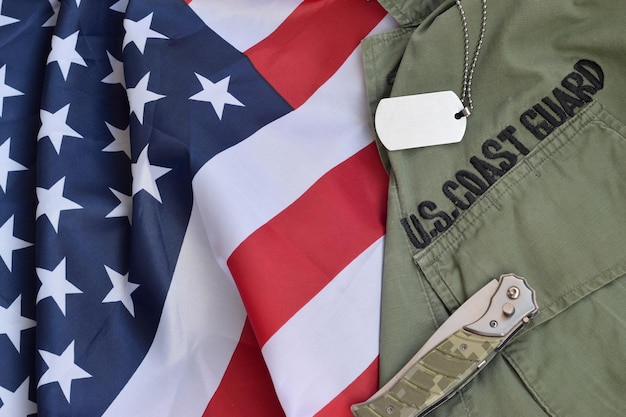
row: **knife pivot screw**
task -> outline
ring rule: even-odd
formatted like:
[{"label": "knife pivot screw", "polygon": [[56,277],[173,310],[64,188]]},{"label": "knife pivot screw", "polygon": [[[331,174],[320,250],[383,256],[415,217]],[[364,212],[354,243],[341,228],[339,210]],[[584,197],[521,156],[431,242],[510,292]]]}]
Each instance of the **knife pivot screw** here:
[{"label": "knife pivot screw", "polygon": [[464,343],[459,346],[459,347],[461,351],[463,351],[467,350],[468,346],[468,345]]},{"label": "knife pivot screw", "polygon": [[493,321],[490,321],[489,325],[491,326],[489,327],[495,328],[497,327],[499,323],[495,320],[491,320]]},{"label": "knife pivot screw", "polygon": [[515,312],[515,307],[510,303],[505,303],[503,306],[502,310],[504,315],[507,317],[512,317]]},{"label": "knife pivot screw", "polygon": [[391,414],[393,413],[395,409],[394,407],[390,405],[386,409],[387,414]]},{"label": "knife pivot screw", "polygon": [[520,297],[520,292],[519,288],[515,286],[510,286],[512,287],[508,288],[507,293],[508,298],[514,300]]}]

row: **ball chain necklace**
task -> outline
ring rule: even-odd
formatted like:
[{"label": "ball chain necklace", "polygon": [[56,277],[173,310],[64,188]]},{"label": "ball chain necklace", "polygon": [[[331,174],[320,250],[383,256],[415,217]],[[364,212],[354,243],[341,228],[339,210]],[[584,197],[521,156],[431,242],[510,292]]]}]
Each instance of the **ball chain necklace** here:
[{"label": "ball chain necklace", "polygon": [[473,109],[472,90],[472,85],[473,77],[476,66],[483,42],[485,33],[487,16],[487,5],[486,0],[482,0],[482,10],[481,25],[479,39],[470,65],[469,50],[469,33],[467,19],[461,0],[455,0],[461,16],[464,40],[464,62],[463,85],[461,98],[464,108],[454,116],[458,119],[462,117],[468,117]]},{"label": "ball chain necklace", "polygon": [[472,94],[473,79],[479,56],[483,47],[487,17],[487,0],[482,0],[482,14],[479,38],[472,57],[470,58],[470,41],[467,18],[461,0],[454,0],[460,12],[463,32],[464,50],[463,79],[461,97],[451,90],[391,97],[381,99],[376,110],[375,119],[376,131],[381,142],[390,151],[405,150],[436,145],[456,143],[461,141],[465,133],[468,118],[474,109]]}]

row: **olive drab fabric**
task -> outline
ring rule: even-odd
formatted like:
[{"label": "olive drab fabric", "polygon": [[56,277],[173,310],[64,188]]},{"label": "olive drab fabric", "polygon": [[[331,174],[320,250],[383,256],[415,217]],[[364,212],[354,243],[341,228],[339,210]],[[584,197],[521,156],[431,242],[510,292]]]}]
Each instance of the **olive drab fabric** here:
[{"label": "olive drab fabric", "polygon": [[[390,175],[381,318],[380,365],[381,384],[390,379],[460,304],[490,280],[508,272],[524,276],[537,293],[540,315],[459,394],[431,414],[439,417],[470,416],[624,416],[626,410],[626,168],[626,2],[610,0],[487,0],[486,32],[472,81],[473,110],[460,143],[388,152],[379,144],[380,155]],[[463,32],[460,12],[453,0],[379,0],[401,26],[396,30],[367,39],[362,43],[371,113],[382,98],[451,90],[461,96],[464,64]],[[479,38],[482,0],[461,0],[467,19],[471,54]]]}]

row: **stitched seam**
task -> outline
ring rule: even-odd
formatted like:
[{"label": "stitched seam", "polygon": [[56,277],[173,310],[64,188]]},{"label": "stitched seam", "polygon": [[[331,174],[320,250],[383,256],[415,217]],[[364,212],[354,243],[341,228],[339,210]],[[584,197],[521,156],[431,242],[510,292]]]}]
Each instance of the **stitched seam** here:
[{"label": "stitched seam", "polygon": [[553,417],[557,417],[557,415],[548,405],[545,399],[540,395],[532,387],[532,385],[522,370],[521,366],[504,350],[501,353],[515,371],[518,376],[522,381],[524,385],[528,391],[535,400],[538,405],[549,415]]},{"label": "stitched seam", "polygon": [[[485,207],[477,213],[473,213],[471,209],[465,212],[457,219],[458,225],[455,229],[450,229],[450,231],[457,232],[461,235],[457,237],[452,237],[446,242],[436,243],[432,244],[440,247],[429,250],[425,249],[430,255],[432,260],[429,264],[437,261],[446,253],[464,239],[463,235],[465,231],[474,226],[479,219],[491,208],[494,207],[486,196],[488,194],[496,194],[495,197],[499,199],[514,191],[514,188],[530,174],[534,172],[530,169],[528,172],[520,174],[518,178],[511,180],[505,174],[492,188],[478,198],[475,204],[479,205],[483,204]],[[557,145],[552,149],[540,149],[535,152],[537,161],[533,166],[536,170],[545,162],[551,159],[551,157],[575,138],[588,126],[593,122],[600,123],[610,128],[603,120],[590,120],[572,134],[562,138],[562,142]],[[579,113],[577,118],[564,127],[561,136],[563,136],[566,128],[590,110],[593,106],[587,106]],[[472,216],[472,220],[465,218]],[[503,187],[507,187],[502,190],[499,189]]]},{"label": "stitched seam", "polygon": [[408,32],[413,32],[409,28],[401,27],[396,29],[376,35],[370,36],[372,37],[367,38],[367,42],[369,42],[377,46],[381,44],[385,44],[390,41],[394,41],[401,38],[405,37]]},{"label": "stitched seam", "polygon": [[467,417],[471,417],[471,412],[466,402],[465,396],[463,391],[460,391],[459,394],[465,413],[465,414]]},{"label": "stitched seam", "polygon": [[395,16],[401,17],[402,21],[401,24],[404,25],[409,23],[411,19],[409,17],[406,13],[404,13],[402,9],[398,6],[396,1],[392,1],[390,2],[385,2],[385,3],[390,5],[393,10],[389,10],[389,12],[395,19]]},{"label": "stitched seam", "polygon": [[619,131],[614,128],[602,120],[595,120],[590,123],[591,124],[596,125],[600,125],[604,127],[608,130],[612,132],[620,138],[619,142],[626,141],[626,137]]},{"label": "stitched seam", "polygon": [[[591,281],[597,280],[601,276],[610,273],[617,268],[622,275],[626,270],[626,261],[620,260],[609,267],[589,277],[585,278],[585,281],[578,284],[572,287],[557,298],[552,301],[553,302],[544,307],[547,311],[561,302],[573,293],[578,291],[582,287],[586,286]],[[615,277],[604,283],[599,287],[580,298],[581,299],[616,279],[621,275]],[[548,321],[557,315],[556,314],[542,321],[540,318],[537,322],[537,325]]]},{"label": "stitched seam", "polygon": [[[378,63],[378,59],[371,59],[369,58],[375,56],[375,49],[381,46],[405,37],[407,33],[412,31],[402,28],[398,28],[393,30],[372,36],[367,38],[362,41],[363,48],[367,48],[367,53],[363,54],[364,59],[363,61],[367,71],[367,65],[371,66],[374,74],[380,74],[377,63]],[[377,97],[381,97],[384,87],[378,87],[382,84],[376,82],[374,86],[375,88]]]},{"label": "stitched seam", "polygon": [[[394,181],[393,186],[396,192],[394,196],[397,202],[398,206],[397,212],[402,216],[402,206],[400,198],[399,186],[396,180],[395,174],[392,170]],[[426,296],[425,298],[431,318],[433,322],[436,326],[440,325],[439,321],[438,321],[431,302],[430,297]],[[406,234],[407,233],[401,233],[404,244],[411,257],[412,255],[414,249]],[[425,279],[419,279],[420,277],[418,276],[418,281],[422,288],[423,294],[428,294],[425,287]],[[417,270],[421,272],[421,268],[414,262]],[[427,275],[422,271],[423,276]]]},{"label": "stitched seam", "polygon": [[[435,267],[436,271],[440,278],[440,280],[445,286],[445,287],[449,294],[456,303],[456,308],[458,308],[462,303],[457,297],[445,278],[439,267],[441,263],[435,263]],[[452,306],[448,306],[445,302],[447,308],[449,308]]]}]

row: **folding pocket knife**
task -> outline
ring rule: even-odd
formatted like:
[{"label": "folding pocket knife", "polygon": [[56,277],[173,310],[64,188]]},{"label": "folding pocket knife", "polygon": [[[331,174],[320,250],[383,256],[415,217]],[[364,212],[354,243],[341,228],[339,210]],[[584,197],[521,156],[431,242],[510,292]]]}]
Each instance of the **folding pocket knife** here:
[{"label": "folding pocket knife", "polygon": [[539,313],[534,290],[528,284],[525,279],[514,274],[504,274],[497,280],[493,280],[472,296],[455,311],[401,370],[386,384],[367,401],[352,406],[352,413],[357,417],[422,417],[454,395],[470,381],[527,323]]}]

